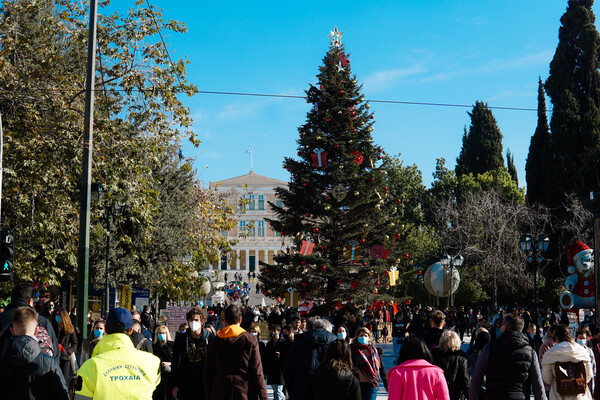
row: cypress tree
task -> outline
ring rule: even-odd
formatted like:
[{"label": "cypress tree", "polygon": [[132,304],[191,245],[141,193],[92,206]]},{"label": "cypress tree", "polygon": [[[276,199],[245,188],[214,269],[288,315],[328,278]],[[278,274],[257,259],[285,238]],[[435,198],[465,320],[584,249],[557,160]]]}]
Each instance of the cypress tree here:
[{"label": "cypress tree", "polygon": [[600,74],[598,70],[600,66],[600,36],[595,26],[595,17],[592,10],[593,0],[569,0],[567,9],[561,18],[561,26],[559,30],[559,41],[554,57],[550,64],[550,74],[544,86],[554,106],[550,124],[551,130],[551,170],[546,179],[546,187],[555,189],[546,200],[546,205],[554,207],[563,203],[567,195],[571,193],[583,196],[591,190],[597,190],[600,182],[600,161],[598,157],[600,146],[600,116],[599,112],[600,98]]},{"label": "cypress tree", "polygon": [[472,111],[468,113],[471,118],[471,124],[467,133],[463,137],[463,145],[460,156],[457,160],[456,172],[458,176],[471,173],[476,175],[500,168],[504,168],[504,162],[502,154],[502,135],[498,127],[495,119],[491,111],[484,102],[477,101]]},{"label": "cypress tree", "polygon": [[549,153],[550,149],[550,132],[548,122],[544,87],[540,76],[538,86],[538,94],[537,127],[531,139],[526,165],[527,198],[528,204],[544,204],[547,196],[546,185],[550,171]]},{"label": "cypress tree", "polygon": [[516,168],[514,164],[514,156],[510,151],[510,149],[508,149],[506,154],[507,158],[507,170],[511,178],[516,184],[518,187],[518,173]]}]

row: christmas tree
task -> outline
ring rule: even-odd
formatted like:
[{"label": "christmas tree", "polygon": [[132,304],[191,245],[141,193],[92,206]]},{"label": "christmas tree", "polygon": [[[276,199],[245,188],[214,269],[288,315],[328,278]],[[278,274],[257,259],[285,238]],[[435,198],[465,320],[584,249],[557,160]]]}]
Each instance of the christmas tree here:
[{"label": "christmas tree", "polygon": [[312,104],[305,124],[299,127],[299,133],[297,158],[286,157],[283,165],[291,174],[289,186],[275,190],[282,206],[271,204],[278,218],[270,221],[274,230],[292,239],[293,246],[275,258],[275,265],[262,264],[261,279],[267,295],[281,297],[290,286],[304,299],[323,299],[330,304],[342,301],[372,299],[386,290],[394,273],[388,273],[396,259],[403,260],[404,254],[393,245],[402,235],[395,200],[388,196],[387,175],[381,167],[382,149],[374,144],[371,135],[374,117],[357,84],[356,77],[351,74],[349,57],[341,43],[341,35],[336,28],[331,34],[331,44],[317,75],[318,84],[306,90],[306,101]]}]

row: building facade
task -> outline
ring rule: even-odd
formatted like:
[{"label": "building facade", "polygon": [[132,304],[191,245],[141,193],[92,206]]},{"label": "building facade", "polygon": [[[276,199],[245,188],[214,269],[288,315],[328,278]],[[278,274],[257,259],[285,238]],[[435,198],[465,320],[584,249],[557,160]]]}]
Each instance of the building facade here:
[{"label": "building facade", "polygon": [[281,201],[276,197],[275,188],[280,187],[287,187],[288,183],[283,181],[256,174],[252,169],[248,174],[216,182],[211,182],[210,185],[220,192],[225,193],[230,201],[238,210],[236,228],[228,232],[222,232],[222,234],[238,240],[231,253],[221,255],[220,265],[208,265],[208,269],[212,271],[218,270],[220,274],[240,272],[244,274],[251,273],[259,274],[259,262],[273,264],[273,256],[286,250],[289,244],[289,239],[283,238],[280,233],[273,230],[267,220],[277,218],[269,206],[269,202],[280,205]]}]

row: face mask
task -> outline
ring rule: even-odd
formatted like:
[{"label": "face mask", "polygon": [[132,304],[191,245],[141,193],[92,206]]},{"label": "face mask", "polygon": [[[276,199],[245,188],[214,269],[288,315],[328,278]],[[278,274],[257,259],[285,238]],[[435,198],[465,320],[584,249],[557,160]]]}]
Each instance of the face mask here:
[{"label": "face mask", "polygon": [[347,336],[346,332],[344,331],[340,332],[337,335],[340,339],[345,340]]},{"label": "face mask", "polygon": [[58,324],[61,320],[61,317],[58,315],[55,316],[55,320]]},{"label": "face mask", "polygon": [[369,343],[369,338],[367,337],[362,336],[358,338],[358,342],[363,345],[368,345]]},{"label": "face mask", "polygon": [[103,335],[103,331],[99,330],[100,329],[95,329],[94,332],[94,336],[97,338],[101,337]]},{"label": "face mask", "polygon": [[91,314],[88,314],[88,318],[91,318]]},{"label": "face mask", "polygon": [[166,341],[167,337],[166,334],[160,333],[159,332],[158,337],[159,341]]},{"label": "face mask", "polygon": [[577,341],[576,342],[582,346],[586,346],[586,340],[582,339],[577,339]]},{"label": "face mask", "polygon": [[533,339],[535,335],[534,333],[529,333],[530,338]]},{"label": "face mask", "polygon": [[201,323],[198,321],[191,321],[189,324],[191,331],[195,332],[199,331],[201,327]]},{"label": "face mask", "polygon": [[271,338],[275,340],[275,339],[279,338],[277,337],[279,336],[277,332],[271,332],[270,334]]},{"label": "face mask", "polygon": [[255,338],[256,336],[257,338],[258,334],[257,332],[251,332],[251,336],[252,334]]}]

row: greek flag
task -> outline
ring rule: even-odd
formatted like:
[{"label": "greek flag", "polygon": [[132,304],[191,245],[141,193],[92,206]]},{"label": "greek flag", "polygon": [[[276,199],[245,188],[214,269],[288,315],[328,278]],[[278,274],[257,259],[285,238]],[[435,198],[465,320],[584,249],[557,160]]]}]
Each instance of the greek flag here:
[{"label": "greek flag", "polygon": [[246,154],[251,155],[252,155],[252,146],[250,146],[245,152]]}]

